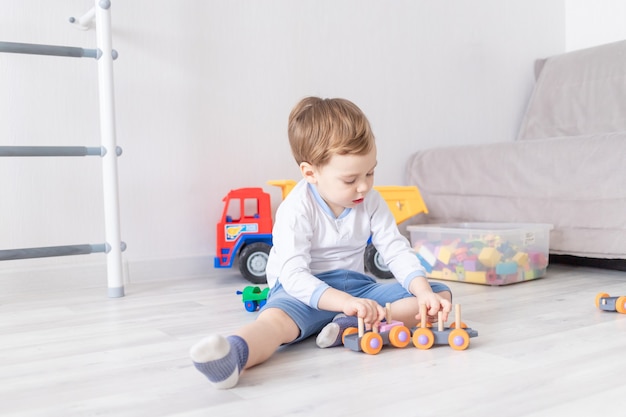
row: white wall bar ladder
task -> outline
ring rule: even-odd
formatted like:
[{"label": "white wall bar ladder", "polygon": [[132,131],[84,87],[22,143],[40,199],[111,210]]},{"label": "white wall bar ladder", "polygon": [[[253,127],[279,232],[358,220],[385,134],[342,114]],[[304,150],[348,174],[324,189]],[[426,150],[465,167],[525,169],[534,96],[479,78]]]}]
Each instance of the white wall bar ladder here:
[{"label": "white wall bar ladder", "polygon": [[55,146],[0,146],[0,157],[28,157],[81,156],[100,155],[102,160],[105,233],[106,244],[88,244],[4,250],[0,250],[0,261],[9,260],[87,254],[99,252],[106,253],[108,296],[113,298],[124,297],[124,286],[122,260],[122,252],[126,246],[121,240],[120,226],[117,158],[121,153],[121,149],[116,145],[115,112],[113,76],[113,61],[117,56],[117,52],[112,49],[111,21],[110,14],[111,2],[107,0],[95,0],[95,6],[78,19],[70,17],[70,22],[80,29],[89,29],[95,19],[97,49],[85,49],[77,47],[0,42],[0,52],[42,55],[49,55],[78,58],[89,57],[97,59],[98,74],[100,132],[101,147]]}]

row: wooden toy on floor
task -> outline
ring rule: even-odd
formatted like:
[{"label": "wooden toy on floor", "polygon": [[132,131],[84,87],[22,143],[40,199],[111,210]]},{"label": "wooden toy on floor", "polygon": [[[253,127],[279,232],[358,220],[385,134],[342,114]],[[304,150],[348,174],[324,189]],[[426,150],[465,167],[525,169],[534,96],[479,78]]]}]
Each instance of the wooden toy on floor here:
[{"label": "wooden toy on floor", "polygon": [[595,299],[595,303],[596,307],[603,311],[618,312],[626,315],[626,296],[622,296],[612,297],[607,293],[598,293]]},{"label": "wooden toy on floor", "polygon": [[371,331],[365,332],[363,319],[358,317],[358,329],[353,328],[349,328],[345,330],[342,337],[344,346],[354,351],[361,351],[373,355],[379,353],[383,346],[389,344],[395,347],[402,348],[406,347],[411,341],[411,332],[402,322],[392,320],[390,305],[389,302],[386,306],[386,321],[375,327]]},{"label": "wooden toy on floor", "polygon": [[445,327],[442,318],[442,312],[438,313],[438,325],[437,330],[432,330],[426,320],[426,306],[421,304],[420,309],[421,324],[414,329],[412,338],[414,346],[421,350],[430,349],[434,344],[439,345],[448,344],[453,350],[464,350],[468,348],[470,343],[470,338],[478,336],[478,332],[466,326],[461,320],[460,304],[455,304],[455,322],[449,327]]},{"label": "wooden toy on floor", "polygon": [[441,311],[438,315],[438,326],[436,330],[430,329],[430,324],[426,322],[427,313],[425,304],[420,306],[421,323],[410,331],[402,322],[392,320],[389,302],[386,306],[387,315],[385,321],[371,331],[365,332],[363,320],[358,318],[358,328],[347,328],[342,335],[344,346],[354,351],[360,351],[374,355],[380,352],[383,346],[389,344],[395,347],[404,348],[412,341],[415,347],[423,350],[428,349],[434,345],[440,345],[447,344],[455,350],[466,350],[469,346],[471,337],[478,337],[478,331],[469,328],[461,320],[460,304],[455,305],[455,322],[449,327],[444,327]]}]

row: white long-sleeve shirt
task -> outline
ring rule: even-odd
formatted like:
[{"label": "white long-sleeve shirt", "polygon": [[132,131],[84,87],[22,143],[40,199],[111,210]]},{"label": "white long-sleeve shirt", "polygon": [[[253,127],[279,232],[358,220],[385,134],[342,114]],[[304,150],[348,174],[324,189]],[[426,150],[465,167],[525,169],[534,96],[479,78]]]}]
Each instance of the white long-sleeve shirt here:
[{"label": "white long-sleeve shirt", "polygon": [[315,186],[301,180],[292,190],[278,208],[273,229],[273,244],[266,269],[268,285],[273,288],[279,281],[289,294],[315,309],[323,292],[328,288],[328,284],[314,276],[324,272],[342,269],[364,273],[364,250],[371,235],[374,245],[397,280],[408,290],[411,281],[418,276],[425,276],[425,272],[408,241],[398,230],[394,217],[382,196],[374,188],[369,192],[362,203],[351,209],[346,209],[337,218],[317,192]]}]

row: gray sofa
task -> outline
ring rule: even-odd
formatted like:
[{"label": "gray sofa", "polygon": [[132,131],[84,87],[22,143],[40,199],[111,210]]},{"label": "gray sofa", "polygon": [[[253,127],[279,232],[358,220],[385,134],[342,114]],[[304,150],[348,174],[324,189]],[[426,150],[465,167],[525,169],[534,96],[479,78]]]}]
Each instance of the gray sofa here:
[{"label": "gray sofa", "polygon": [[419,187],[428,208],[427,223],[480,222],[550,223],[554,226],[550,238],[550,254],[591,258],[626,259],[626,40],[538,60],[535,65],[537,79],[518,136],[506,142],[489,143],[489,138],[484,139],[485,144],[421,150],[410,156],[406,169],[407,183]]}]

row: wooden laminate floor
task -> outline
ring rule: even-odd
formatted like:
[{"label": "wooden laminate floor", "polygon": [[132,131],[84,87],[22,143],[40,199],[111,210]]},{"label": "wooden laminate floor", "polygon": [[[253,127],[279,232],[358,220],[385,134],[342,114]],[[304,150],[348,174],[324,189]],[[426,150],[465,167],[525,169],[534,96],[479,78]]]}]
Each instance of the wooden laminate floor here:
[{"label": "wooden laminate floor", "polygon": [[455,351],[444,345],[427,350],[385,348],[375,357],[341,348],[317,349],[313,339],[281,350],[265,364],[245,372],[236,388],[224,391],[214,390],[188,359],[188,348],[209,332],[229,333],[257,315],[246,311],[235,292],[249,284],[233,270],[210,271],[204,276],[145,279],[129,284],[124,298],[106,298],[106,285],[101,277],[67,273],[19,275],[0,273],[0,415],[4,417],[68,416],[396,416],[583,416],[624,415],[626,406],[626,315],[599,311],[593,303],[597,292],[626,296],[626,272],[550,264],[546,278],[498,288],[448,281],[463,312],[463,321],[480,333],[467,351]]}]

